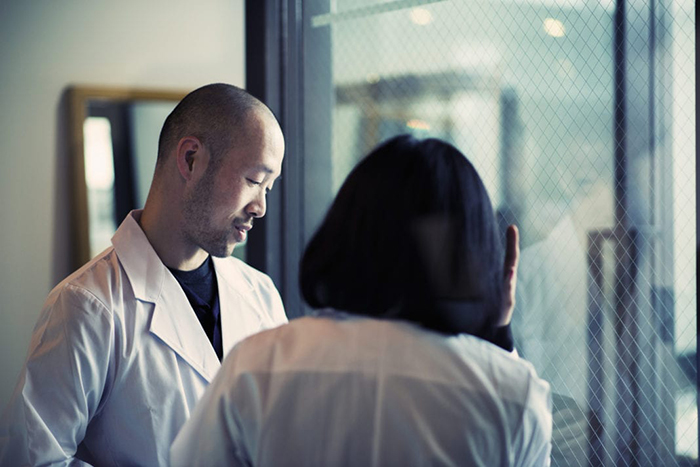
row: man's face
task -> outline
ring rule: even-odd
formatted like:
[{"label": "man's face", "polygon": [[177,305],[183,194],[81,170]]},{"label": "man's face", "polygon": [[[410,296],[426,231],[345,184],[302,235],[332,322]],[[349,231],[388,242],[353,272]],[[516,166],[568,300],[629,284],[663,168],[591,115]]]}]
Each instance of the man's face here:
[{"label": "man's face", "polygon": [[217,168],[212,168],[211,162],[203,175],[185,195],[183,215],[184,219],[184,233],[189,242],[214,256],[221,257],[230,256],[236,244],[245,241],[248,230],[252,227],[254,218],[263,217],[266,211],[266,196],[280,174],[284,151],[284,142],[282,134],[276,121],[267,114],[260,113],[254,117],[246,130],[244,141],[235,141],[232,148],[225,153]]}]

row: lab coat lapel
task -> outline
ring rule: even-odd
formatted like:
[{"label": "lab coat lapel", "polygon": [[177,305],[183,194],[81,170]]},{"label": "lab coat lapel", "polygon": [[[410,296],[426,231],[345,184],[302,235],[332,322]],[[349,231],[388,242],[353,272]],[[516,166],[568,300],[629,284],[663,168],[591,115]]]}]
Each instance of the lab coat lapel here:
[{"label": "lab coat lapel", "polygon": [[163,264],[155,252],[138,224],[141,211],[133,211],[127,217],[113,237],[112,242],[118,257],[128,277],[136,298],[142,301],[154,304],[149,331],[171,348],[174,352],[191,366],[205,379],[210,383],[220,367],[220,363],[216,354],[179,283]]},{"label": "lab coat lapel", "polygon": [[223,356],[227,355],[228,351],[240,341],[264,328],[264,323],[260,311],[261,307],[254,286],[231,259],[213,258],[216,272],[220,300]]},{"label": "lab coat lapel", "polygon": [[182,288],[170,272],[166,270],[162,292],[155,304],[150,331],[159,338],[207,380],[210,383],[220,367],[220,363],[211,343],[205,333]]}]

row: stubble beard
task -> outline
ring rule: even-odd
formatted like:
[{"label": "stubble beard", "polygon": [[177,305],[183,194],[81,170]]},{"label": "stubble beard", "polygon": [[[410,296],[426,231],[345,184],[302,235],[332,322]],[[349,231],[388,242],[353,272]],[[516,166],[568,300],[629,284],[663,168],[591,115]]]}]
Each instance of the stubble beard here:
[{"label": "stubble beard", "polygon": [[185,236],[188,241],[215,257],[226,257],[231,255],[235,244],[231,242],[231,235],[234,228],[233,223],[226,229],[217,228],[213,225],[212,216],[214,177],[214,171],[212,170],[206,173],[202,179],[198,182],[193,191],[185,200],[183,210]]}]

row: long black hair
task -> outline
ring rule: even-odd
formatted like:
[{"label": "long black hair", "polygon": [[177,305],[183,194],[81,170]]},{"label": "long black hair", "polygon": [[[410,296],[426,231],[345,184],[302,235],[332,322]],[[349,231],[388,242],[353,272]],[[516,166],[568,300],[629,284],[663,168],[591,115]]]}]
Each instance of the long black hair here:
[{"label": "long black hair", "polygon": [[389,140],[375,149],[356,166],[345,181],[321,225],[307,246],[300,265],[300,280],[303,297],[312,308],[327,307],[368,316],[409,320],[431,329],[450,334],[465,332],[489,339],[500,313],[502,294],[503,251],[491,202],[479,175],[464,155],[452,145],[437,139],[417,139],[407,134]]}]

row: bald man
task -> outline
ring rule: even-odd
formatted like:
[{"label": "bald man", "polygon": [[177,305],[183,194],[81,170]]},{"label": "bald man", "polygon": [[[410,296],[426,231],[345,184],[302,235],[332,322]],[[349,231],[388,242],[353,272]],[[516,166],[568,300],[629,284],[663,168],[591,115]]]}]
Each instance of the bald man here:
[{"label": "bald man", "polygon": [[280,174],[285,145],[279,125],[269,108],[246,92],[228,84],[213,84],[197,89],[184,98],[167,118],[161,131],[155,174],[144,209],[131,212],[114,235],[111,247],[59,284],[48,296],[31,340],[28,356],[14,395],[0,424],[0,465],[167,465],[169,446],[219,368],[221,359],[237,342],[254,333],[287,321],[280,297],[270,278],[231,256],[236,245],[244,241],[255,220],[266,214],[266,196]]}]

